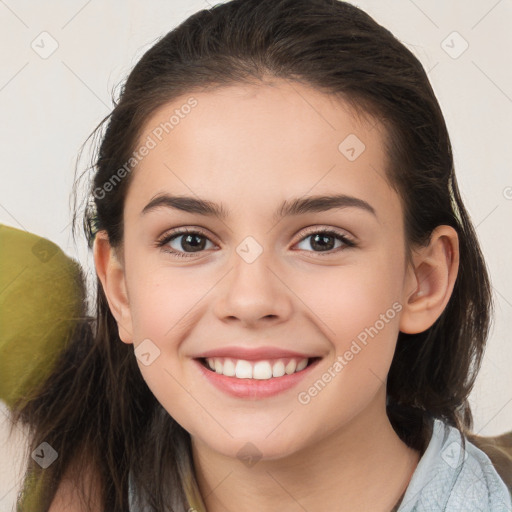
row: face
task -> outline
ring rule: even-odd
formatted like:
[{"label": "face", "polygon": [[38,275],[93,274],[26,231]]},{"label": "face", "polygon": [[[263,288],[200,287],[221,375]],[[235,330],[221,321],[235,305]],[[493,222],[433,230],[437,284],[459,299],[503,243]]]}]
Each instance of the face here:
[{"label": "face", "polygon": [[134,344],[141,373],[159,402],[191,435],[196,444],[234,458],[248,441],[267,459],[283,457],[312,446],[364,416],[368,421],[380,421],[385,413],[385,384],[400,327],[401,305],[410,289],[405,264],[403,216],[399,198],[385,179],[386,158],[380,126],[355,117],[343,102],[305,86],[280,81],[259,86],[237,85],[183,97],[159,109],[147,123],[138,144],[149,148],[136,168],[125,202],[124,219],[123,277],[127,298],[122,340]]}]

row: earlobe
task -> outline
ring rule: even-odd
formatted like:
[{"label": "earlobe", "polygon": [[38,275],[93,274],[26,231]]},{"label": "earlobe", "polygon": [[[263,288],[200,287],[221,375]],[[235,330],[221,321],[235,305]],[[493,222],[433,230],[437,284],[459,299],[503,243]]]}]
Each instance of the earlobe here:
[{"label": "earlobe", "polygon": [[421,248],[413,254],[414,268],[409,269],[409,275],[404,287],[403,310],[400,322],[400,331],[411,334],[423,332],[433,325],[443,312],[451,296],[458,272],[459,260],[459,252],[458,235],[454,228],[442,225],[437,227],[432,233],[429,245]]},{"label": "earlobe", "polygon": [[111,311],[118,325],[120,339],[125,343],[129,344],[133,343],[131,312],[125,279],[125,274],[122,262],[118,258],[114,249],[110,244],[107,233],[102,230],[97,233],[94,242],[93,249],[93,253],[96,271],[101,283]]}]

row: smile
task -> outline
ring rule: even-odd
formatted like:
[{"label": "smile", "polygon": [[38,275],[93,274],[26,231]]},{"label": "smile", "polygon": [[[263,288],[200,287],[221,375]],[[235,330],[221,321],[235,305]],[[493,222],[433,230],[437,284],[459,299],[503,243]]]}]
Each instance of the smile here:
[{"label": "smile", "polygon": [[266,360],[250,361],[242,359],[237,359],[225,357],[212,357],[203,359],[203,364],[211,370],[219,374],[229,377],[234,377],[240,379],[246,379],[267,380],[273,378],[279,378],[299,372],[305,369],[310,361],[308,358],[282,358],[271,360]]},{"label": "smile", "polygon": [[322,358],[318,357],[305,358],[301,357],[293,357],[273,359],[250,360],[238,359],[231,357],[203,357],[194,359],[196,366],[209,385],[230,396],[241,399],[260,400],[281,394],[296,387],[317,365]]}]

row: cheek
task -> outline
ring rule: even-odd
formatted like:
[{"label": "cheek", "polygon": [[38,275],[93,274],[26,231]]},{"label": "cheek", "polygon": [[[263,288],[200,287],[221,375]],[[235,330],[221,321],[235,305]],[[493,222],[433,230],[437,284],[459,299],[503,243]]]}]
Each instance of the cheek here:
[{"label": "cheek", "polygon": [[[323,279],[312,279],[308,286],[304,286],[301,291],[305,303],[313,305],[316,323],[323,331],[324,336],[330,341],[334,353],[327,365],[325,378],[333,383],[328,385],[329,389],[315,405],[321,408],[321,404],[328,408],[331,400],[343,403],[364,404],[386,380],[393,357],[399,330],[399,320],[402,307],[400,303],[401,264],[398,258],[386,257],[382,253],[352,266],[330,269]],[[314,381],[307,384],[315,386]],[[322,284],[314,286],[314,282]]]},{"label": "cheek", "polygon": [[301,281],[297,281],[294,288],[312,312],[317,324],[323,327],[324,332],[328,338],[346,341],[356,337],[360,333],[380,320],[383,314],[386,318],[386,325],[398,323],[398,312],[401,308],[399,301],[403,277],[400,271],[400,263],[378,258],[371,261],[360,262],[350,266],[325,268],[313,275],[303,276]]},{"label": "cheek", "polygon": [[173,329],[182,328],[177,325],[186,322],[187,316],[194,309],[194,305],[199,303],[206,292],[198,279],[194,277],[183,269],[172,269],[154,265],[134,265],[130,269],[127,267],[128,276],[135,276],[127,281],[130,300],[130,309],[135,339],[152,338],[159,340],[169,339],[173,337]]},{"label": "cheek", "polygon": [[[399,319],[402,306],[398,299],[400,297],[394,265],[379,264],[375,262],[374,266],[339,270],[333,274],[321,289],[309,293],[307,303],[318,305],[315,312],[321,320],[316,322],[323,330],[324,335],[331,343],[334,353],[324,366],[323,371],[310,381],[304,383],[297,398],[300,404],[306,404],[310,414],[324,418],[326,429],[348,420],[366,407],[385,383],[392,362],[399,330]],[[341,407],[332,407],[337,403]]]},{"label": "cheek", "polygon": [[133,299],[130,303],[132,318],[132,322],[135,340],[144,338],[148,338],[156,340],[161,340],[172,327],[175,322],[176,308],[176,296],[173,300],[169,292],[159,285],[146,281],[143,285],[137,287],[132,295]]}]

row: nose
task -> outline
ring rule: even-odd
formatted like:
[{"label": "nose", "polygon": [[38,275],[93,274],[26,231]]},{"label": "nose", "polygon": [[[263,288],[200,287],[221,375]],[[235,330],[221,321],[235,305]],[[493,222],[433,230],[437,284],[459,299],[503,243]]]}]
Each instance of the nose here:
[{"label": "nose", "polygon": [[271,267],[269,259],[264,251],[255,261],[249,263],[236,253],[233,258],[233,267],[220,285],[219,292],[214,307],[214,313],[223,322],[239,323],[246,327],[255,327],[259,324],[265,325],[282,323],[288,319],[292,312],[292,299],[293,293],[276,271]]}]

